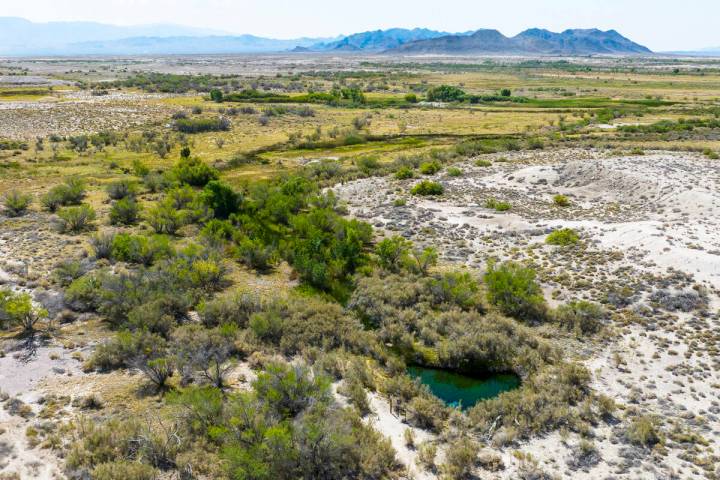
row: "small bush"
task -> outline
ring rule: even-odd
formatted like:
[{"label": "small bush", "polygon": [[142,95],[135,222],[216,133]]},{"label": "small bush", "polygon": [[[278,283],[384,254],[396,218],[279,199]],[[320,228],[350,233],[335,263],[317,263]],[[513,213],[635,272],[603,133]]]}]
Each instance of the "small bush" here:
[{"label": "small bush", "polygon": [[219,117],[215,118],[193,118],[179,119],[175,120],[174,125],[175,129],[183,133],[196,133],[220,131],[226,131],[230,130],[231,124],[227,118],[223,117]]},{"label": "small bush", "polygon": [[511,209],[512,207],[510,203],[492,198],[485,201],[485,208],[493,209],[499,212],[507,211]]},{"label": "small bush", "polygon": [[395,173],[395,178],[399,180],[402,180],[414,178],[415,175],[412,169],[408,167],[402,167],[397,171]]},{"label": "small bush", "polygon": [[499,307],[501,311],[507,315],[526,321],[534,322],[544,319],[546,310],[546,304],[540,286],[535,282],[536,275],[535,271],[515,262],[506,262],[499,265],[490,264],[484,279],[487,286],[487,296],[490,303]]},{"label": "small bush", "polygon": [[173,169],[173,173],[175,177],[180,183],[197,187],[203,187],[213,180],[218,180],[219,174],[216,170],[200,160],[196,158],[181,158],[181,160],[177,163]]},{"label": "small bush", "polygon": [[656,420],[649,416],[641,416],[634,419],[629,426],[626,435],[629,441],[634,444],[647,447],[651,447],[661,442],[662,440]]},{"label": "small bush", "polygon": [[553,197],[553,203],[557,206],[561,207],[565,207],[570,206],[571,203],[569,198],[565,195],[559,194]]},{"label": "small bush", "polygon": [[600,305],[582,300],[573,302],[560,306],[555,313],[555,318],[563,327],[580,335],[585,335],[597,333],[602,328],[606,313]]},{"label": "small bush", "polygon": [[568,228],[556,230],[549,234],[546,239],[546,243],[550,245],[561,246],[568,246],[577,244],[579,241],[579,237],[577,233],[573,230]]},{"label": "small bush", "polygon": [[157,480],[159,472],[151,466],[137,462],[125,461],[113,461],[97,465],[92,471],[91,476],[94,480]]},{"label": "small bush", "polygon": [[426,196],[436,196],[444,194],[444,189],[442,185],[436,182],[424,180],[414,186],[411,190],[411,194],[415,195]]},{"label": "small bush", "polygon": [[475,163],[476,166],[481,167],[488,167],[492,166],[492,162],[487,160],[482,159],[478,159]]},{"label": "small bush", "polygon": [[439,162],[434,161],[432,162],[425,162],[420,165],[420,172],[424,175],[432,175],[440,171],[443,168]]},{"label": "small bush", "polygon": [[276,249],[270,245],[264,245],[263,242],[257,239],[245,238],[238,243],[238,257],[242,263],[249,267],[262,272],[271,270],[278,260]]},{"label": "small bush", "polygon": [[185,225],[185,217],[182,212],[179,211],[171,205],[167,205],[163,204],[153,208],[148,213],[146,219],[157,234],[167,234],[174,235],[179,229]]},{"label": "small bush", "polygon": [[59,222],[59,228],[62,233],[77,233],[89,228],[96,218],[95,212],[93,208],[86,204],[83,205],[63,208],[58,212]]},{"label": "small bush", "polygon": [[126,198],[135,196],[137,192],[137,185],[133,182],[127,179],[123,179],[111,183],[106,187],[106,191],[110,199],[115,200],[125,199]]},{"label": "small bush", "polygon": [[85,187],[83,182],[78,179],[72,178],[67,180],[64,184],[58,185],[52,188],[48,193],[41,197],[41,202],[44,208],[54,213],[60,206],[76,205],[80,204],[85,195]]},{"label": "small bush", "polygon": [[463,437],[449,445],[447,450],[445,462],[442,466],[442,471],[448,478],[460,480],[470,478],[476,464],[479,451],[479,447],[477,443],[468,438]]},{"label": "small bush", "polygon": [[457,177],[462,176],[463,172],[462,170],[456,167],[451,167],[447,169],[447,172],[448,176],[453,177]]},{"label": "small bush", "polygon": [[139,221],[140,205],[133,198],[127,197],[115,202],[111,208],[109,216],[110,223],[113,225],[134,225]]},{"label": "small bush", "polygon": [[16,190],[12,190],[4,196],[3,203],[6,215],[10,217],[18,217],[24,215],[24,214],[32,202],[32,196],[28,194],[23,194]]}]

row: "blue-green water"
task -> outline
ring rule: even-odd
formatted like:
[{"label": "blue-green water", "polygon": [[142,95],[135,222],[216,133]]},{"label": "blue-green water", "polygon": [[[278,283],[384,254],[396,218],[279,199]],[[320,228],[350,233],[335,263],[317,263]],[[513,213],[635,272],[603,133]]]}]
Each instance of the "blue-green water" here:
[{"label": "blue-green water", "polygon": [[479,401],[495,397],[501,393],[520,387],[520,378],[513,374],[491,374],[478,378],[443,370],[416,366],[410,366],[407,373],[413,378],[418,378],[423,384],[427,385],[432,393],[450,406],[455,407],[460,406],[464,410],[473,406]]}]

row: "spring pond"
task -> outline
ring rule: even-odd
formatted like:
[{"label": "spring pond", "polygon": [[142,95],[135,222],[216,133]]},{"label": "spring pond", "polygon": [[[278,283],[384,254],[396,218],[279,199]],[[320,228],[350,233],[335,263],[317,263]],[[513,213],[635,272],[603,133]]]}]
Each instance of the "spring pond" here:
[{"label": "spring pond", "polygon": [[430,391],[449,406],[454,407],[460,406],[464,410],[471,408],[479,401],[493,398],[501,393],[512,390],[520,386],[520,379],[517,375],[510,373],[495,373],[477,377],[465,375],[445,370],[418,366],[410,366],[407,371],[411,378],[416,378],[429,387]]}]

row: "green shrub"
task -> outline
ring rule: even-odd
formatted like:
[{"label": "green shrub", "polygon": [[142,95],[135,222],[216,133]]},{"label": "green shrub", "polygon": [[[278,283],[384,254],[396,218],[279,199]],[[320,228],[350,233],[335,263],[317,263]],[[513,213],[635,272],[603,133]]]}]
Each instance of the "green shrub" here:
[{"label": "green shrub", "polygon": [[86,365],[88,369],[106,372],[119,368],[132,366],[136,359],[143,356],[151,358],[157,358],[163,354],[166,342],[162,337],[146,330],[142,329],[134,332],[126,331],[119,332],[112,338],[101,343],[97,346],[88,360]]},{"label": "green shrub", "polygon": [[271,245],[265,245],[260,239],[251,239],[246,237],[238,242],[238,247],[237,252],[239,260],[245,265],[258,271],[265,272],[271,270],[277,262],[278,258],[276,248]]},{"label": "green shrub", "polygon": [[407,167],[401,167],[400,169],[395,172],[395,178],[399,180],[402,180],[414,178],[415,175],[413,170],[411,168]]},{"label": "green shrub", "polygon": [[137,192],[137,187],[136,183],[127,179],[123,179],[121,180],[115,181],[107,185],[106,190],[108,197],[112,200],[117,200],[124,199],[130,197],[134,197]]},{"label": "green shrub", "polygon": [[530,322],[536,322],[544,319],[546,311],[546,304],[540,287],[535,280],[536,276],[535,271],[515,262],[506,262],[501,264],[490,263],[484,278],[487,288],[487,296],[490,303],[499,307],[502,312],[509,316]]},{"label": "green shrub", "polygon": [[412,246],[412,243],[400,236],[392,236],[394,237],[384,239],[378,243],[375,249],[375,253],[378,258],[378,264],[383,268],[392,272],[398,272],[402,266],[406,264],[409,259],[409,253]]},{"label": "green shrub", "polygon": [[112,225],[135,225],[138,221],[141,208],[135,199],[130,197],[126,197],[114,202],[109,213],[109,220]]},{"label": "green shrub", "polygon": [[488,167],[492,166],[492,162],[487,160],[482,159],[478,159],[475,163],[476,166],[481,167]]},{"label": "green shrub", "polygon": [[175,253],[173,248],[170,243],[168,238],[162,235],[155,235],[148,237],[141,235],[134,235],[122,233],[114,236],[111,246],[110,252],[110,256],[113,260],[131,263],[135,263],[148,266],[162,259],[171,258]]},{"label": "green shrub", "polygon": [[173,173],[176,179],[182,184],[198,187],[203,187],[211,181],[218,179],[219,175],[216,169],[212,168],[198,158],[181,158],[181,160],[177,163],[173,169]]},{"label": "green shrub", "polygon": [[494,198],[490,198],[486,200],[485,205],[486,208],[493,209],[499,212],[507,211],[512,208],[510,203],[504,201],[500,201]]},{"label": "green shrub", "polygon": [[418,98],[416,94],[412,93],[407,93],[404,98],[407,103],[416,103],[418,102]]},{"label": "green shrub", "polygon": [[242,195],[234,191],[229,185],[217,180],[211,180],[205,186],[201,195],[202,201],[212,210],[215,217],[221,219],[226,219],[231,215],[239,211],[242,200]]},{"label": "green shrub", "polygon": [[85,195],[85,186],[82,180],[75,178],[69,178],[63,184],[53,187],[48,193],[41,197],[41,202],[44,208],[54,213],[60,206],[76,205],[80,204]]},{"label": "green shrub", "polygon": [[174,121],[174,128],[179,132],[192,134],[196,133],[220,131],[228,131],[231,127],[231,123],[227,118],[221,117],[215,118],[179,118]]},{"label": "green shrub", "polygon": [[459,480],[473,478],[472,475],[478,459],[479,447],[477,443],[467,437],[463,436],[448,446],[445,461],[441,468],[442,472],[447,478]]},{"label": "green shrub", "polygon": [[441,86],[432,87],[428,90],[426,95],[427,101],[434,102],[453,102],[465,100],[466,93],[459,88],[447,85],[439,85]]},{"label": "green shrub", "polygon": [[146,219],[155,232],[159,234],[168,234],[173,235],[182,227],[187,223],[183,212],[179,211],[171,205],[165,204],[161,204],[151,209],[148,213]]},{"label": "green shrub", "polygon": [[131,461],[114,461],[97,465],[92,471],[91,476],[94,480],[156,480],[160,473],[152,466],[137,462]]},{"label": "green shrub", "polygon": [[420,165],[420,172],[424,175],[432,175],[440,171],[442,168],[441,163],[434,161],[430,162],[425,162]]},{"label": "green shrub", "polygon": [[447,175],[453,177],[457,177],[462,176],[463,172],[462,170],[456,167],[451,167],[447,169]]},{"label": "green shrub", "polygon": [[7,324],[21,327],[26,332],[31,332],[39,321],[47,317],[48,313],[44,308],[35,306],[32,301],[31,296],[27,293],[15,293],[8,289],[0,289],[0,326]]},{"label": "green shrub", "polygon": [[89,228],[96,218],[95,212],[93,208],[86,204],[78,206],[66,207],[58,211],[59,223],[59,230],[64,233],[77,233]]},{"label": "green shrub", "polygon": [[10,217],[18,217],[24,215],[28,208],[32,202],[32,196],[28,194],[23,194],[16,190],[12,190],[4,196],[3,203],[6,215]]},{"label": "green shrub", "polygon": [[646,447],[651,447],[662,442],[662,437],[660,433],[657,420],[652,417],[645,415],[647,416],[640,416],[633,419],[628,428],[626,434],[629,441],[634,444]]},{"label": "green shrub", "polygon": [[563,327],[580,335],[588,335],[596,333],[603,327],[603,322],[607,314],[601,306],[591,302],[581,300],[562,305],[555,311],[554,317]]},{"label": "green shrub", "polygon": [[556,206],[565,207],[570,206],[571,203],[569,198],[566,195],[558,194],[553,197],[553,202]]},{"label": "green shrub", "polygon": [[411,194],[415,195],[426,196],[436,196],[444,194],[444,189],[442,185],[436,182],[431,181],[427,180],[424,180],[414,186],[411,190]]},{"label": "green shrub", "polygon": [[370,175],[375,171],[380,169],[381,165],[377,157],[371,156],[365,156],[354,161],[359,170],[366,175]]},{"label": "green shrub", "polygon": [[577,233],[573,230],[569,228],[562,229],[556,230],[549,234],[546,239],[546,243],[550,245],[561,246],[568,246],[577,244],[579,241],[579,237]]}]

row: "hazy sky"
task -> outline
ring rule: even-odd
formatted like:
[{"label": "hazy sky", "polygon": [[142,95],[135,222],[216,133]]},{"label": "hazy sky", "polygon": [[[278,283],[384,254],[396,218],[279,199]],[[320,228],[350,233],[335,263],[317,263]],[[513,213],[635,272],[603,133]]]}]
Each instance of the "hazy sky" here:
[{"label": "hazy sky", "polygon": [[447,31],[463,31],[481,28],[495,28],[507,35],[513,35],[529,27],[539,27],[557,31],[569,28],[612,28],[656,51],[720,46],[720,0],[402,0],[361,0],[357,1],[329,0],[0,0],[0,16],[19,16],[35,21],[72,20],[88,20],[119,24],[172,23],[280,38],[331,36],[381,28],[418,26]]}]

